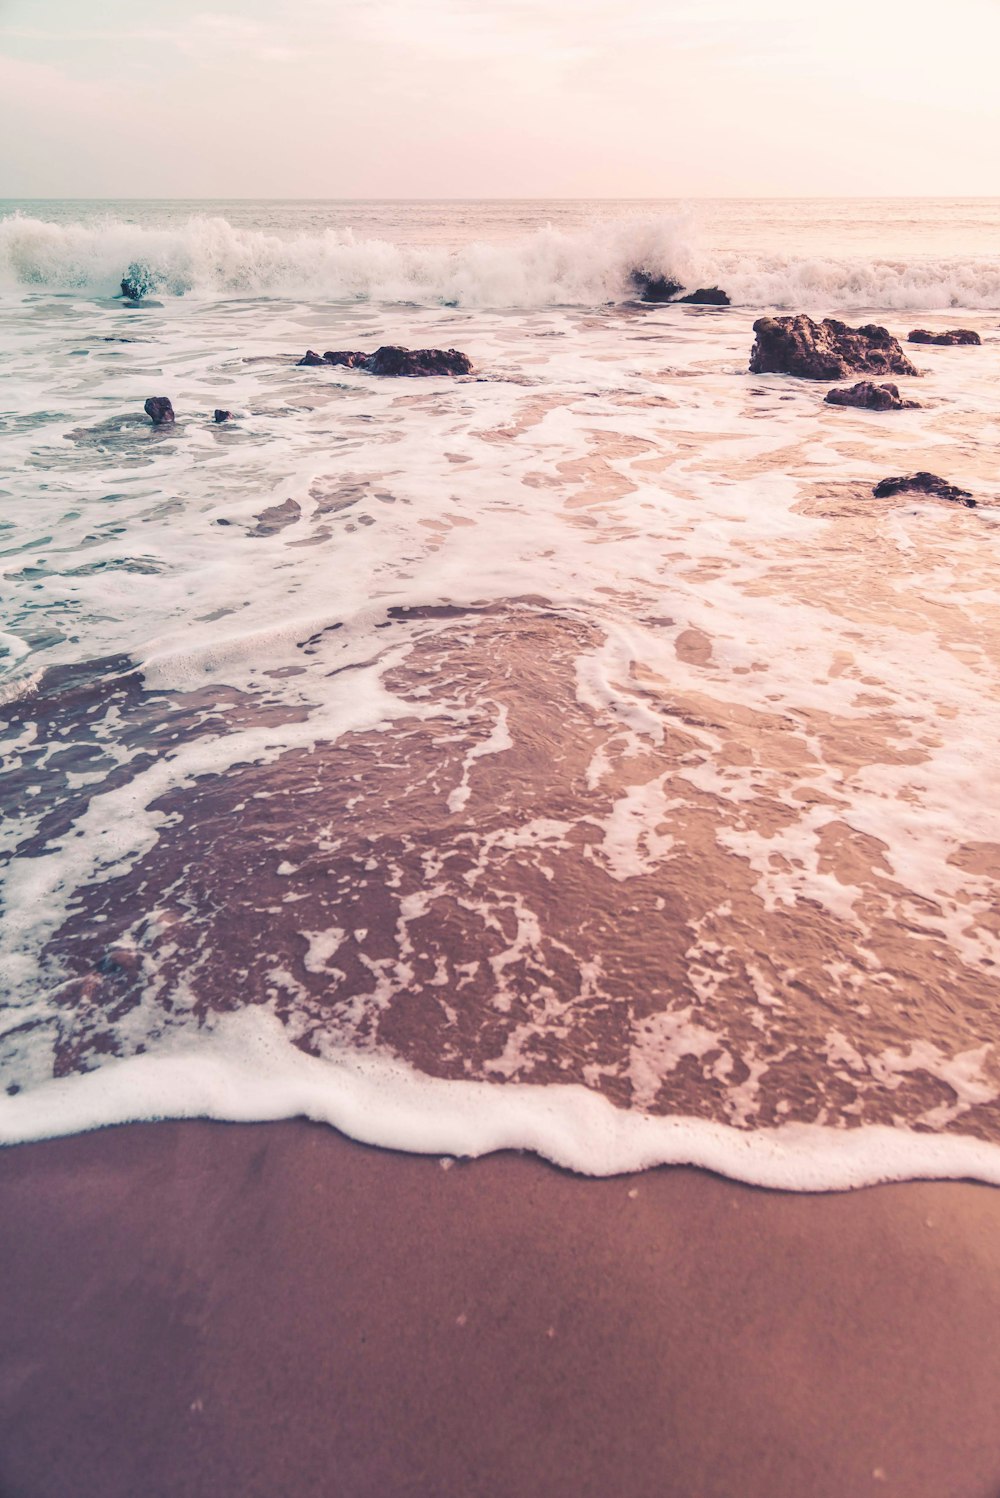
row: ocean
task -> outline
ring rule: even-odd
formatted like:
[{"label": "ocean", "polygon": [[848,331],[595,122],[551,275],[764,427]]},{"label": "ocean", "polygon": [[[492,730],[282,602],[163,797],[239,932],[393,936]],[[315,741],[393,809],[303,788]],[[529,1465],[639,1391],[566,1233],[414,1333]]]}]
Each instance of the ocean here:
[{"label": "ocean", "polygon": [[[698,202],[0,202],[0,679],[2,774],[0,1143],[47,1137],[129,1119],[315,1117],[374,1144],[450,1157],[518,1147],[596,1176],[681,1160],[761,1184],[820,1191],[919,1175],[1000,1181],[1000,775],[1000,587],[1000,199]],[[824,383],[747,372],[755,318],[791,310],[910,329],[975,328],[981,347],[907,347],[924,375],[900,382],[919,408],[882,413],[826,406]],[[472,375],[406,380],[298,363],[307,349],[371,350],[383,344],[463,350]],[[645,305],[634,300],[633,269],[727,290],[731,306]],[[874,499],[877,480],[928,469],[974,493],[975,508],[913,494]],[[171,398],[177,424],[156,429],[142,411],[150,395]],[[147,275],[151,294],[133,305],[117,295],[130,266]]]}]

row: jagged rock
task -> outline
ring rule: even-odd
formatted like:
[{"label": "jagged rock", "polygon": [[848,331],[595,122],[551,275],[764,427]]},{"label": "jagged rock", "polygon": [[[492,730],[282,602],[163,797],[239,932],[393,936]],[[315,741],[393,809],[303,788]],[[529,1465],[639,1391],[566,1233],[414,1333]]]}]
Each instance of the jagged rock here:
[{"label": "jagged rock", "polygon": [[168,397],[149,397],[144,404],[144,410],[155,426],[175,424],[175,416],[171,402]]},{"label": "jagged rock", "polygon": [[922,329],[910,331],[907,342],[918,344],[947,346],[962,345],[981,345],[980,335],[972,329],[955,329],[937,333]]},{"label": "jagged rock", "polygon": [[408,350],[400,346],[383,346],[370,355],[357,351],[328,351],[322,358],[310,349],[298,365],[334,365],[351,368],[360,368],[370,373],[383,376],[419,376],[464,375],[472,372],[472,363],[466,355],[454,349],[443,350],[437,349]]},{"label": "jagged rock", "polygon": [[219,408],[214,409],[214,420],[217,425],[229,421],[234,417],[231,411]]},{"label": "jagged rock", "polygon": [[153,275],[149,267],[141,263],[131,263],[120,284],[122,297],[131,300],[140,300],[147,296],[154,288],[154,280]]},{"label": "jagged rock", "polygon": [[708,305],[727,306],[731,304],[730,298],[726,292],[717,287],[700,288],[687,295],[674,298],[678,303]]},{"label": "jagged rock", "polygon": [[976,507],[976,501],[969,492],[948,483],[940,477],[924,471],[909,476],[891,477],[881,481],[871,490],[874,496],[880,498],[907,492],[917,492],[954,501],[961,501],[968,507]]},{"label": "jagged rock", "polygon": [[369,356],[365,352],[355,351],[326,351],[323,356],[323,361],[329,365],[351,368],[356,368],[364,366]]},{"label": "jagged rock", "polygon": [[635,269],[630,274],[630,281],[633,289],[643,301],[657,303],[669,302],[683,290],[683,285],[672,278],[653,274],[643,270]]},{"label": "jagged rock", "polygon": [[879,411],[899,409],[915,409],[920,407],[918,402],[901,398],[897,385],[890,383],[878,384],[868,381],[862,381],[852,386],[832,389],[825,396],[826,403]]},{"label": "jagged rock", "polygon": [[792,316],[764,317],[754,323],[755,340],[749,366],[751,374],[786,373],[812,379],[842,379],[852,374],[884,374],[916,375],[920,373],[903,352],[897,340],[879,325],[866,325],[853,329],[833,318],[817,323],[803,313]]},{"label": "jagged rock", "polygon": [[465,354],[453,349],[443,350],[436,349],[410,350],[396,346],[383,346],[365,360],[363,368],[375,375],[411,376],[462,375],[472,372],[471,362]]}]

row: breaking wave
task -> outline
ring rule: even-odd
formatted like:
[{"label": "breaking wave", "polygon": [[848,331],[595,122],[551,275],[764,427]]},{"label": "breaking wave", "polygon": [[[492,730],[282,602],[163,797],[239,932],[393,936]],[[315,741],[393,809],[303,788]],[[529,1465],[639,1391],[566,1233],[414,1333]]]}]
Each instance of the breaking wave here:
[{"label": "breaking wave", "polygon": [[766,256],[701,251],[687,216],[632,217],[574,233],[548,227],[509,243],[474,242],[457,249],[403,246],[340,229],[288,237],[236,228],[222,217],[193,217],[180,227],[149,228],[114,219],[65,225],[17,214],[0,220],[0,290],[39,289],[115,297],[122,277],[134,267],[154,294],[217,297],[287,297],[455,304],[468,307],[523,308],[551,305],[592,305],[629,298],[633,269],[675,278],[689,288],[721,284],[737,305],[828,309],[873,308],[925,310],[954,307],[1000,309],[1000,258],[985,256],[914,259]]}]

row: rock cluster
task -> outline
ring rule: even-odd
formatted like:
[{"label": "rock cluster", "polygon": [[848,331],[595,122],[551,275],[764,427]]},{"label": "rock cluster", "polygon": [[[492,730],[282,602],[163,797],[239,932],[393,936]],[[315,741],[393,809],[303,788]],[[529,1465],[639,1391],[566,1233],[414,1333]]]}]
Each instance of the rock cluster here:
[{"label": "rock cluster", "polygon": [[372,374],[390,376],[411,376],[465,375],[472,372],[472,363],[466,355],[454,349],[443,350],[437,349],[409,350],[399,346],[382,346],[370,355],[360,351],[328,351],[321,356],[311,349],[298,363],[301,367],[326,365],[362,369]]},{"label": "rock cluster", "polygon": [[885,328],[872,324],[853,329],[833,318],[817,323],[804,313],[792,316],[764,317],[754,323],[755,340],[749,366],[751,374],[785,373],[818,380],[842,379],[852,374],[887,375],[916,375],[920,373],[903,352],[898,342]]},{"label": "rock cluster", "polygon": [[825,397],[826,403],[878,411],[919,408],[919,402],[902,398],[896,385],[892,383],[876,384],[870,381],[862,381],[851,386],[831,389]]},{"label": "rock cluster", "polygon": [[670,277],[658,276],[643,270],[635,269],[630,273],[629,282],[641,301],[653,303],[666,303],[671,302],[710,305],[730,305],[730,299],[726,292],[717,287],[700,288],[684,296],[679,295],[684,289],[682,284]]},{"label": "rock cluster", "polygon": [[873,495],[878,498],[889,497],[902,493],[911,492],[922,493],[949,500],[962,502],[968,507],[976,507],[976,501],[969,492],[948,483],[938,476],[925,471],[920,471],[913,475],[887,478],[879,482],[872,490]]},{"label": "rock cluster", "polygon": [[918,344],[946,346],[963,345],[981,345],[980,335],[975,331],[970,329],[955,329],[937,333],[922,329],[910,331],[907,342]]}]

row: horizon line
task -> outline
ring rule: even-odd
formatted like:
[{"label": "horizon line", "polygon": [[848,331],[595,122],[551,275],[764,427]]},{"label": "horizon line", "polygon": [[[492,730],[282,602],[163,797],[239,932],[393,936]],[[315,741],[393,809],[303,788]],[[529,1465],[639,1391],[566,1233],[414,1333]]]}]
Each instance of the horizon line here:
[{"label": "horizon line", "polygon": [[233,203],[275,202],[297,203],[510,203],[549,202],[581,203],[592,202],[772,202],[799,201],[815,202],[947,201],[1000,201],[1000,194],[970,193],[801,194],[797,193],[776,194],[692,194],[625,196],[595,195],[569,196],[538,194],[522,196],[432,196],[408,197],[386,196],[361,197],[313,196],[279,196],[229,197],[201,194],[177,194],[146,197],[132,194],[12,195],[0,197],[0,202],[142,202],[146,203],[195,202]]}]

